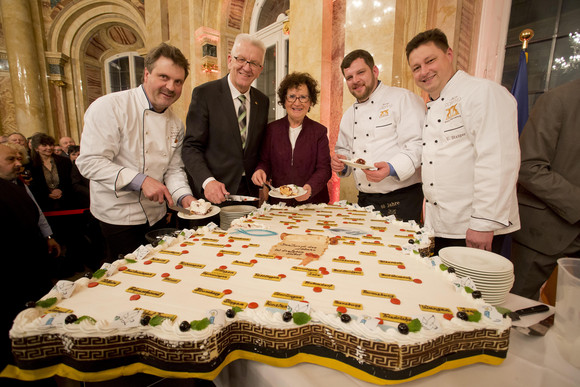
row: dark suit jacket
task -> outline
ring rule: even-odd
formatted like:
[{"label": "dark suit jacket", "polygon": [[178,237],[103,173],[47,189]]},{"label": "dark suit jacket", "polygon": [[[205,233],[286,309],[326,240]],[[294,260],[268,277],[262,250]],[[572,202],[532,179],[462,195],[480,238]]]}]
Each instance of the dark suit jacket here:
[{"label": "dark suit jacket", "polygon": [[516,241],[546,255],[554,255],[566,248],[580,233],[580,79],[568,83],[546,93],[537,100],[520,138],[522,161],[519,176],[518,198],[521,223],[521,229],[512,236]]},{"label": "dark suit jacket", "polygon": [[306,202],[298,202],[290,204],[320,203],[328,203],[329,199],[327,183],[331,176],[329,143],[327,135],[327,128],[305,116],[302,129],[296,141],[294,152],[292,150],[289,135],[289,122],[287,116],[268,124],[266,136],[262,148],[260,161],[256,169],[261,169],[265,171],[267,176],[272,179],[272,186],[277,187],[287,184],[295,184],[299,186],[310,185],[312,189],[311,197]]},{"label": "dark suit jacket", "polygon": [[11,349],[11,343],[8,333],[17,314],[23,310],[26,302],[38,300],[49,291],[52,285],[50,279],[49,268],[56,263],[49,259],[46,240],[42,237],[38,224],[39,214],[37,206],[23,187],[0,178],[0,233],[7,242],[3,244],[2,255],[4,257],[2,265],[3,269],[6,273],[14,273],[19,279],[11,284],[9,294],[3,299],[3,311],[0,323],[0,331],[2,335],[0,339],[0,368],[4,368],[7,363],[14,364]]},{"label": "dark suit jacket", "polygon": [[29,187],[33,194],[37,202],[43,211],[50,211],[68,209],[73,209],[76,205],[72,188],[71,177],[72,164],[69,158],[57,155],[53,155],[59,178],[59,188],[63,193],[61,198],[57,200],[49,198],[50,191],[45,179],[42,164],[34,165],[31,167],[32,177],[32,181]]},{"label": "dark suit jacket", "polygon": [[[221,79],[203,84],[194,88],[186,122],[186,133],[183,145],[182,156],[187,172],[192,182],[194,195],[199,198],[203,198],[202,184],[206,179],[213,176],[217,180],[225,184],[227,190],[232,194],[237,194],[240,180],[244,171],[249,179],[254,171],[259,159],[259,153],[268,118],[269,99],[262,93],[253,87],[250,90],[250,120],[248,124],[248,135],[245,149],[242,148],[241,138],[234,104],[226,76]],[[250,188],[255,190],[254,194],[257,196],[257,187],[250,183]]]}]

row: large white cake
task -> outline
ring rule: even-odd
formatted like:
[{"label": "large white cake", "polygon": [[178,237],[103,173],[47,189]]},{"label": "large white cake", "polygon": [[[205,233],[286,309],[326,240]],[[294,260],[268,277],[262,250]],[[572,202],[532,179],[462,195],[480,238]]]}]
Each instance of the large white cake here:
[{"label": "large white cake", "polygon": [[139,363],[165,376],[213,378],[227,363],[239,358],[249,358],[274,365],[289,366],[301,361],[313,362],[341,370],[368,381],[407,380],[426,373],[481,361],[493,364],[501,363],[508,349],[510,321],[481,299],[470,281],[459,278],[428,253],[431,242],[428,233],[415,224],[396,221],[371,210],[344,205],[308,205],[299,207],[265,206],[247,217],[234,221],[227,232],[211,227],[183,231],[177,238],[167,238],[158,247],[146,246],[97,272],[93,278],[82,278],[74,282],[62,281],[36,306],[19,313],[10,334],[20,371],[53,365],[55,373],[62,373],[62,367],[71,367],[85,378],[99,379],[99,371]]}]

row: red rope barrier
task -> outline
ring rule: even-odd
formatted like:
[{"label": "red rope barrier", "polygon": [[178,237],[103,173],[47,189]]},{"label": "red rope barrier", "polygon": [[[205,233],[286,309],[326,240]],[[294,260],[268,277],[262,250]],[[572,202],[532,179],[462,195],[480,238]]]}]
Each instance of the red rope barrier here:
[{"label": "red rope barrier", "polygon": [[84,208],[82,209],[63,210],[59,211],[50,211],[44,212],[42,213],[46,216],[44,217],[55,216],[72,215],[76,215],[81,214],[90,209],[88,208]]}]

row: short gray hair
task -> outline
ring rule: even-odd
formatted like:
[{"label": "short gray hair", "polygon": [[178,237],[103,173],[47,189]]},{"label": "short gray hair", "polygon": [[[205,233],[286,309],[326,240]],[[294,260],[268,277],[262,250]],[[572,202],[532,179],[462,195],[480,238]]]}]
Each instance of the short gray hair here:
[{"label": "short gray hair", "polygon": [[259,39],[247,33],[237,34],[231,52],[231,56],[237,56],[237,51],[239,47],[242,43],[248,43],[253,45],[261,50],[263,54],[262,58],[262,62],[264,61],[265,51],[266,53],[266,48],[263,42]]}]

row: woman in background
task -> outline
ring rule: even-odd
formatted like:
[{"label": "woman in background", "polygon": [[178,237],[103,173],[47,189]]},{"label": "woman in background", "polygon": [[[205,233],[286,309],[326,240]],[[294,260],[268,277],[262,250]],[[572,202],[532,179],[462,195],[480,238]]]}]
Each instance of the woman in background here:
[{"label": "woman in background", "polygon": [[[319,92],[317,82],[309,74],[295,72],[286,76],[282,81],[277,92],[280,105],[284,107],[287,113],[285,117],[268,124],[266,136],[262,145],[260,161],[252,177],[253,183],[261,187],[271,179],[271,184],[276,187],[289,184],[294,184],[305,189],[306,193],[287,202],[290,206],[302,203],[328,203],[329,199],[327,183],[331,176],[329,144],[326,127],[306,116],[312,106],[316,105]],[[278,201],[271,198],[272,203]]]},{"label": "woman in background", "polygon": [[38,133],[33,136],[31,140],[32,148],[32,181],[30,185],[30,189],[33,193],[37,202],[43,211],[52,211],[75,208],[72,192],[71,175],[71,162],[68,158],[56,155],[54,153],[55,139],[48,135],[43,133]]}]

